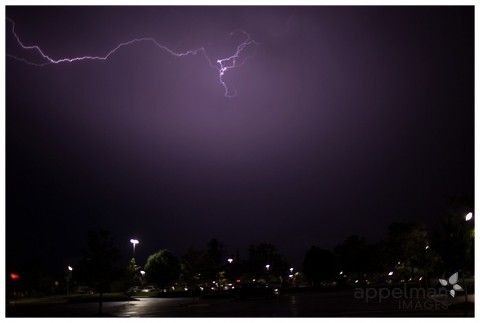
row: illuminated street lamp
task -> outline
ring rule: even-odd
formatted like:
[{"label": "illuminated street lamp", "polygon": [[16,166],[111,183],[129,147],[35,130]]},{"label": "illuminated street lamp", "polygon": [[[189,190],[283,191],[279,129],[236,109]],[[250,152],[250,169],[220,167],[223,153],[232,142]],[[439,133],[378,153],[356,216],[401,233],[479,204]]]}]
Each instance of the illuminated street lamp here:
[{"label": "illuminated street lamp", "polygon": [[467,222],[471,220],[473,217],[473,216],[472,212],[468,212],[470,213],[466,214],[465,218],[465,222],[466,220]]},{"label": "illuminated street lamp", "polygon": [[269,271],[270,265],[269,264],[265,265],[265,266],[267,270],[268,271]]},{"label": "illuminated street lamp", "polygon": [[[468,295],[467,286],[465,280],[465,270],[466,269],[462,270],[462,277],[464,289],[465,301],[465,303],[468,303]],[[465,222],[468,222],[472,220],[473,218],[473,214],[474,213],[470,212],[465,215]]]},{"label": "illuminated street lamp", "polygon": [[135,247],[137,243],[138,245],[139,241],[136,239],[130,239],[130,243],[134,244],[133,245],[133,259],[135,259]]},{"label": "illuminated street lamp", "polygon": [[72,277],[73,266],[72,268],[69,264],[67,267],[68,270],[66,274],[67,290],[67,295],[69,295],[69,290],[70,284]]},{"label": "illuminated street lamp", "polygon": [[230,265],[233,261],[233,259],[232,258],[228,258],[227,260]]}]

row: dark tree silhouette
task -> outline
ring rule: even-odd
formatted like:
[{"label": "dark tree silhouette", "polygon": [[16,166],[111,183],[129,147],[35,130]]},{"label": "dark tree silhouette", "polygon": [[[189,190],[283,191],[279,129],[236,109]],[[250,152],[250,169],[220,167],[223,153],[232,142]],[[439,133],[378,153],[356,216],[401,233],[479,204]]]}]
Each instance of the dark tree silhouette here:
[{"label": "dark tree silhouette", "polygon": [[146,265],[145,264],[146,277],[145,277],[148,282],[155,284],[162,288],[166,288],[170,285],[175,283],[179,277],[180,271],[180,264],[178,260],[170,251],[166,249],[162,249],[156,253],[149,256]]},{"label": "dark tree silhouette", "polygon": [[465,217],[467,213],[472,211],[473,207],[464,199],[450,200],[451,205],[448,211],[444,213],[441,219],[443,227],[442,232],[438,233],[435,241],[436,247],[441,255],[443,262],[443,270],[448,271],[465,270],[473,272],[474,266],[474,220],[466,221]]},{"label": "dark tree silhouette", "polygon": [[[280,277],[287,274],[289,265],[284,259],[282,255],[278,253],[276,246],[267,243],[263,243],[258,245],[251,245],[248,250],[249,254],[249,258],[246,262],[246,270],[248,275],[252,277]],[[266,265],[270,265],[267,270]]]},{"label": "dark tree silhouette", "polygon": [[113,240],[108,231],[104,230],[101,230],[97,232],[92,231],[88,232],[87,251],[86,249],[84,257],[79,266],[79,270],[83,275],[84,280],[92,287],[96,289],[99,294],[99,313],[102,313],[103,293],[109,290],[110,284],[117,276],[119,271],[116,265],[120,258],[118,249],[114,245]]},{"label": "dark tree silhouette", "polygon": [[349,237],[342,243],[333,248],[339,259],[340,270],[347,274],[349,278],[356,279],[362,279],[369,270],[369,262],[370,258],[369,253],[369,247],[366,238],[353,235]]},{"label": "dark tree silhouette", "polygon": [[324,281],[333,279],[336,275],[338,268],[336,262],[335,256],[331,251],[313,246],[307,251],[303,264],[303,270],[305,275],[308,280],[312,282],[314,286],[319,286],[323,280]]},{"label": "dark tree silhouette", "polygon": [[207,244],[207,249],[203,260],[204,274],[203,272],[204,277],[208,280],[217,280],[220,268],[224,261],[224,255],[223,244],[218,240],[214,238],[210,240]]},{"label": "dark tree silhouette", "polygon": [[225,262],[223,245],[218,239],[211,239],[207,244],[207,250],[197,250],[193,248],[189,248],[182,257],[181,262],[181,274],[180,274],[182,283],[189,284],[196,282],[204,282],[218,280],[220,271]]},{"label": "dark tree silhouette", "polygon": [[395,256],[397,258],[392,262],[399,262],[402,264],[400,268],[404,268],[402,275],[406,278],[413,277],[416,272],[423,272],[426,249],[427,245],[428,245],[427,232],[423,223],[415,222],[417,223],[394,223],[389,226],[388,245],[390,254]]},{"label": "dark tree silhouette", "polygon": [[183,255],[181,260],[180,281],[187,286],[202,282],[205,276],[205,272],[203,264],[203,260],[205,253],[204,251],[197,250],[193,248],[189,248]]}]

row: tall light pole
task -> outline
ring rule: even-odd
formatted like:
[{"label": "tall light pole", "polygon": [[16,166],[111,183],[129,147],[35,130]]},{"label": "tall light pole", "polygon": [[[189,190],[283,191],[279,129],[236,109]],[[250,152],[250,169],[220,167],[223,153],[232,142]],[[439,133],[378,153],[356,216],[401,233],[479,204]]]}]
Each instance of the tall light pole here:
[{"label": "tall light pole", "polygon": [[133,245],[133,259],[135,259],[135,247],[137,243],[138,245],[139,241],[136,239],[130,239],[130,243],[134,244]]},{"label": "tall light pole", "polygon": [[69,290],[70,282],[72,278],[72,276],[73,266],[72,268],[69,264],[67,267],[68,270],[66,274],[67,290],[67,295],[69,295]]},{"label": "tall light pole", "polygon": [[[465,277],[465,269],[468,256],[466,256],[464,262],[464,267],[462,271],[462,278],[465,297],[465,303],[468,303],[468,292]],[[469,222],[471,221],[473,217],[473,213],[471,212],[470,212],[465,215],[465,222]],[[467,227],[467,231],[468,239],[471,237],[470,232]]]}]

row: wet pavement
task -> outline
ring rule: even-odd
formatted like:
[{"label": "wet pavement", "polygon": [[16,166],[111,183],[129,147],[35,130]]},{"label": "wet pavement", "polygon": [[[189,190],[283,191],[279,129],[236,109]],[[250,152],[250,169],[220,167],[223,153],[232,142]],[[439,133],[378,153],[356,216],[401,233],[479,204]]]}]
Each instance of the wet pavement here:
[{"label": "wet pavement", "polygon": [[[100,316],[115,317],[466,317],[474,317],[474,303],[464,304],[462,298],[457,298],[454,303],[449,299],[449,306],[445,306],[444,300],[426,299],[393,299],[367,300],[355,296],[353,291],[323,293],[294,293],[276,296],[270,299],[256,298],[238,300],[229,298],[223,299],[208,299],[195,297],[183,298],[140,298],[136,300],[119,302],[103,302],[102,315],[98,314],[98,303],[74,303],[28,304],[6,305],[6,317],[96,317]],[[469,295],[469,300],[473,302],[473,295]]]}]

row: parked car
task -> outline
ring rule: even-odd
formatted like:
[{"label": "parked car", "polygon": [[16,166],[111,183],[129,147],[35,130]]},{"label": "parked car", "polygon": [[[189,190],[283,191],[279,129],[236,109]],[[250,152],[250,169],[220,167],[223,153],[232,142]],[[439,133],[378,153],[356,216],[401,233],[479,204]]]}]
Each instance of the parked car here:
[{"label": "parked car", "polygon": [[86,286],[82,286],[78,287],[78,288],[76,292],[80,294],[94,294],[94,292],[90,287]]},{"label": "parked car", "polygon": [[130,295],[137,293],[140,291],[140,287],[138,286],[134,286],[130,287],[127,291],[127,294]]},{"label": "parked car", "polygon": [[147,293],[159,292],[160,290],[156,287],[152,285],[150,285],[148,286],[142,287],[141,292],[149,292]]}]

